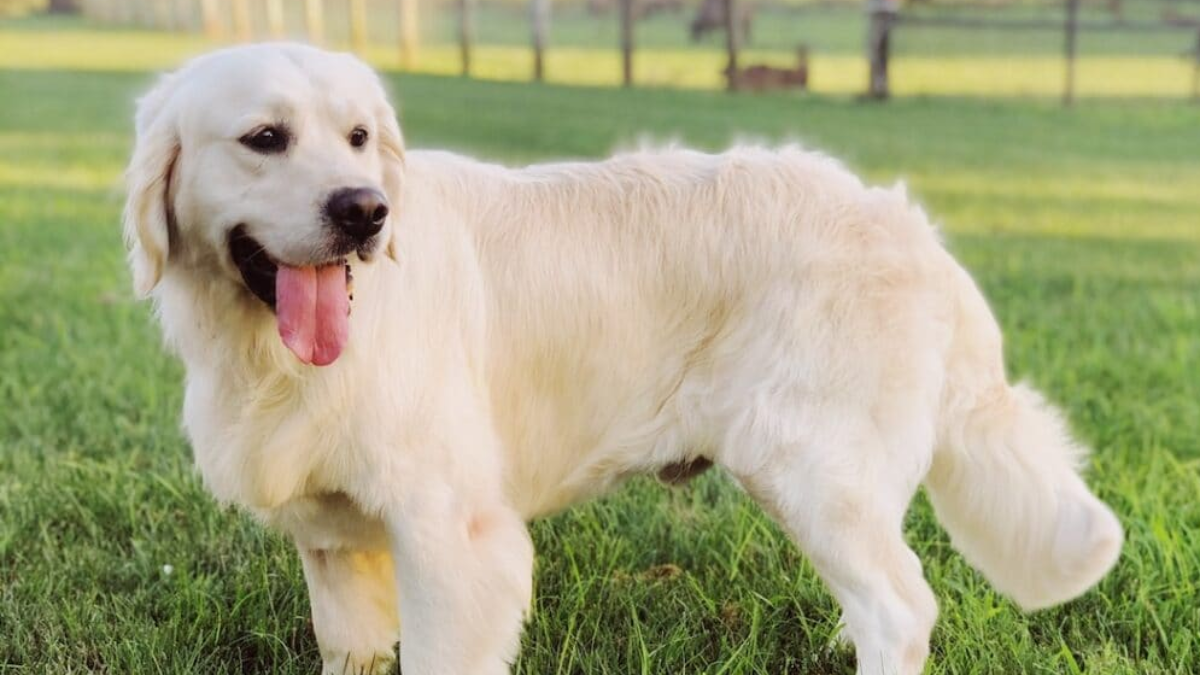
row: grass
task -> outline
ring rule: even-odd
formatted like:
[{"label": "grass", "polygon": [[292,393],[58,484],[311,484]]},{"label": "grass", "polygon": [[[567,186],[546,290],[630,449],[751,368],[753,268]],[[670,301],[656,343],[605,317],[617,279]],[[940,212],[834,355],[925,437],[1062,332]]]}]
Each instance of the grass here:
[{"label": "grass", "polygon": [[[1093,103],[1070,111],[1035,102],[913,98],[878,107],[830,97],[732,97],[706,92],[593,89],[477,82],[412,75],[391,77],[412,146],[448,146],[507,161],[598,156],[647,134],[719,149],[741,134],[767,139],[796,138],[836,154],[878,182],[903,178],[943,224],[951,247],[982,285],[1005,329],[1010,370],[1037,383],[1066,408],[1079,434],[1096,448],[1090,481],[1122,517],[1129,539],[1119,566],[1096,590],[1065,607],[1026,617],[996,593],[954,553],[923,500],[915,505],[906,527],[942,606],[929,673],[1189,674],[1200,669],[1200,178],[1200,108],[1168,103]],[[190,468],[189,449],[178,429],[182,371],[162,350],[147,307],[132,300],[119,234],[120,172],[129,152],[132,98],[148,86],[161,38],[150,34],[74,32],[65,40],[55,25],[0,26],[0,414],[0,673],[313,673],[318,662],[299,563],[285,540],[209,500]],[[679,491],[640,479],[609,497],[535,524],[537,597],[516,673],[838,674],[853,672],[853,655],[825,647],[837,630],[838,611],[808,565],[774,526],[722,478],[712,474]],[[123,67],[104,52],[115,34],[131,57]],[[91,53],[105,65],[77,70]]]}]

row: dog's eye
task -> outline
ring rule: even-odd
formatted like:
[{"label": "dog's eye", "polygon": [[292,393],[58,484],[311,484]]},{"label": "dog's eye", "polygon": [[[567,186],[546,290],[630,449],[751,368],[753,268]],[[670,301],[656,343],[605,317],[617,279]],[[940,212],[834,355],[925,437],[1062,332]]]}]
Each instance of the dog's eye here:
[{"label": "dog's eye", "polygon": [[257,152],[265,154],[279,153],[286,150],[290,139],[288,132],[285,128],[276,126],[267,126],[256,129],[238,139],[243,145]]},{"label": "dog's eye", "polygon": [[348,138],[351,145],[357,148],[364,146],[369,138],[369,135],[366,129],[360,126],[353,129]]}]

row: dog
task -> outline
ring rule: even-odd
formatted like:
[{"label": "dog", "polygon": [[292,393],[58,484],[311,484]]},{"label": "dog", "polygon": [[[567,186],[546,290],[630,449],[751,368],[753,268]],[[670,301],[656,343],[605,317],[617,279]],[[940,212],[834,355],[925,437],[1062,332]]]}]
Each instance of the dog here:
[{"label": "dog", "polygon": [[443,152],[409,151],[378,75],[355,58],[299,45],[239,46],[199,57],[163,79],[139,102],[124,221],[135,288],[153,300],[166,343],[187,366],[183,420],[203,482],[219,501],[237,504],[294,539],[304,569],[324,673],[382,673],[397,657],[405,675],[494,675],[509,672],[530,598],[534,554],[526,524],[648,472],[683,479],[713,463],[734,480],[795,539],[840,603],[862,675],[921,673],[938,607],[901,529],[907,505],[922,484],[959,552],[1026,610],[1063,603],[1094,585],[1118,559],[1122,526],[1079,476],[1085,450],[1070,437],[1061,416],[1030,387],[1006,381],[999,329],[975,283],[944,249],[936,229],[901,189],[869,188],[833,159],[797,148],[738,147],[716,155],[675,148],[630,152],[602,161],[506,168]]}]

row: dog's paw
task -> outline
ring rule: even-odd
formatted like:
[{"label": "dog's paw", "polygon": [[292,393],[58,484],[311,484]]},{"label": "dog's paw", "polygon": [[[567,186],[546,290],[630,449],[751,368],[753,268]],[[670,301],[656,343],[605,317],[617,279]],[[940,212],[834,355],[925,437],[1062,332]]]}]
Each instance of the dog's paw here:
[{"label": "dog's paw", "polygon": [[371,653],[354,653],[344,652],[337,654],[332,654],[323,658],[322,675],[390,675],[395,672],[395,655],[391,650]]}]

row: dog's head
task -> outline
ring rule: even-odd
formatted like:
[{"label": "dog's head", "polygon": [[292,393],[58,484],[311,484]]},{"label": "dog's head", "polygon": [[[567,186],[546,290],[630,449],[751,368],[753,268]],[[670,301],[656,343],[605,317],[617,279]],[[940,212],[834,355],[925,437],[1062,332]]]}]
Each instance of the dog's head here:
[{"label": "dog's head", "polygon": [[303,362],[325,365],[336,359],[347,339],[351,264],[368,263],[381,249],[394,256],[390,215],[397,205],[403,173],[403,140],[393,110],[375,73],[354,57],[300,45],[276,44],[232,48],[201,57],[163,79],[139,104],[136,120],[137,141],[127,173],[128,192],[124,226],[136,290],[145,296],[153,290],[172,265],[185,265],[216,273],[210,283],[235,283],[265,311],[275,311],[282,340]]}]

